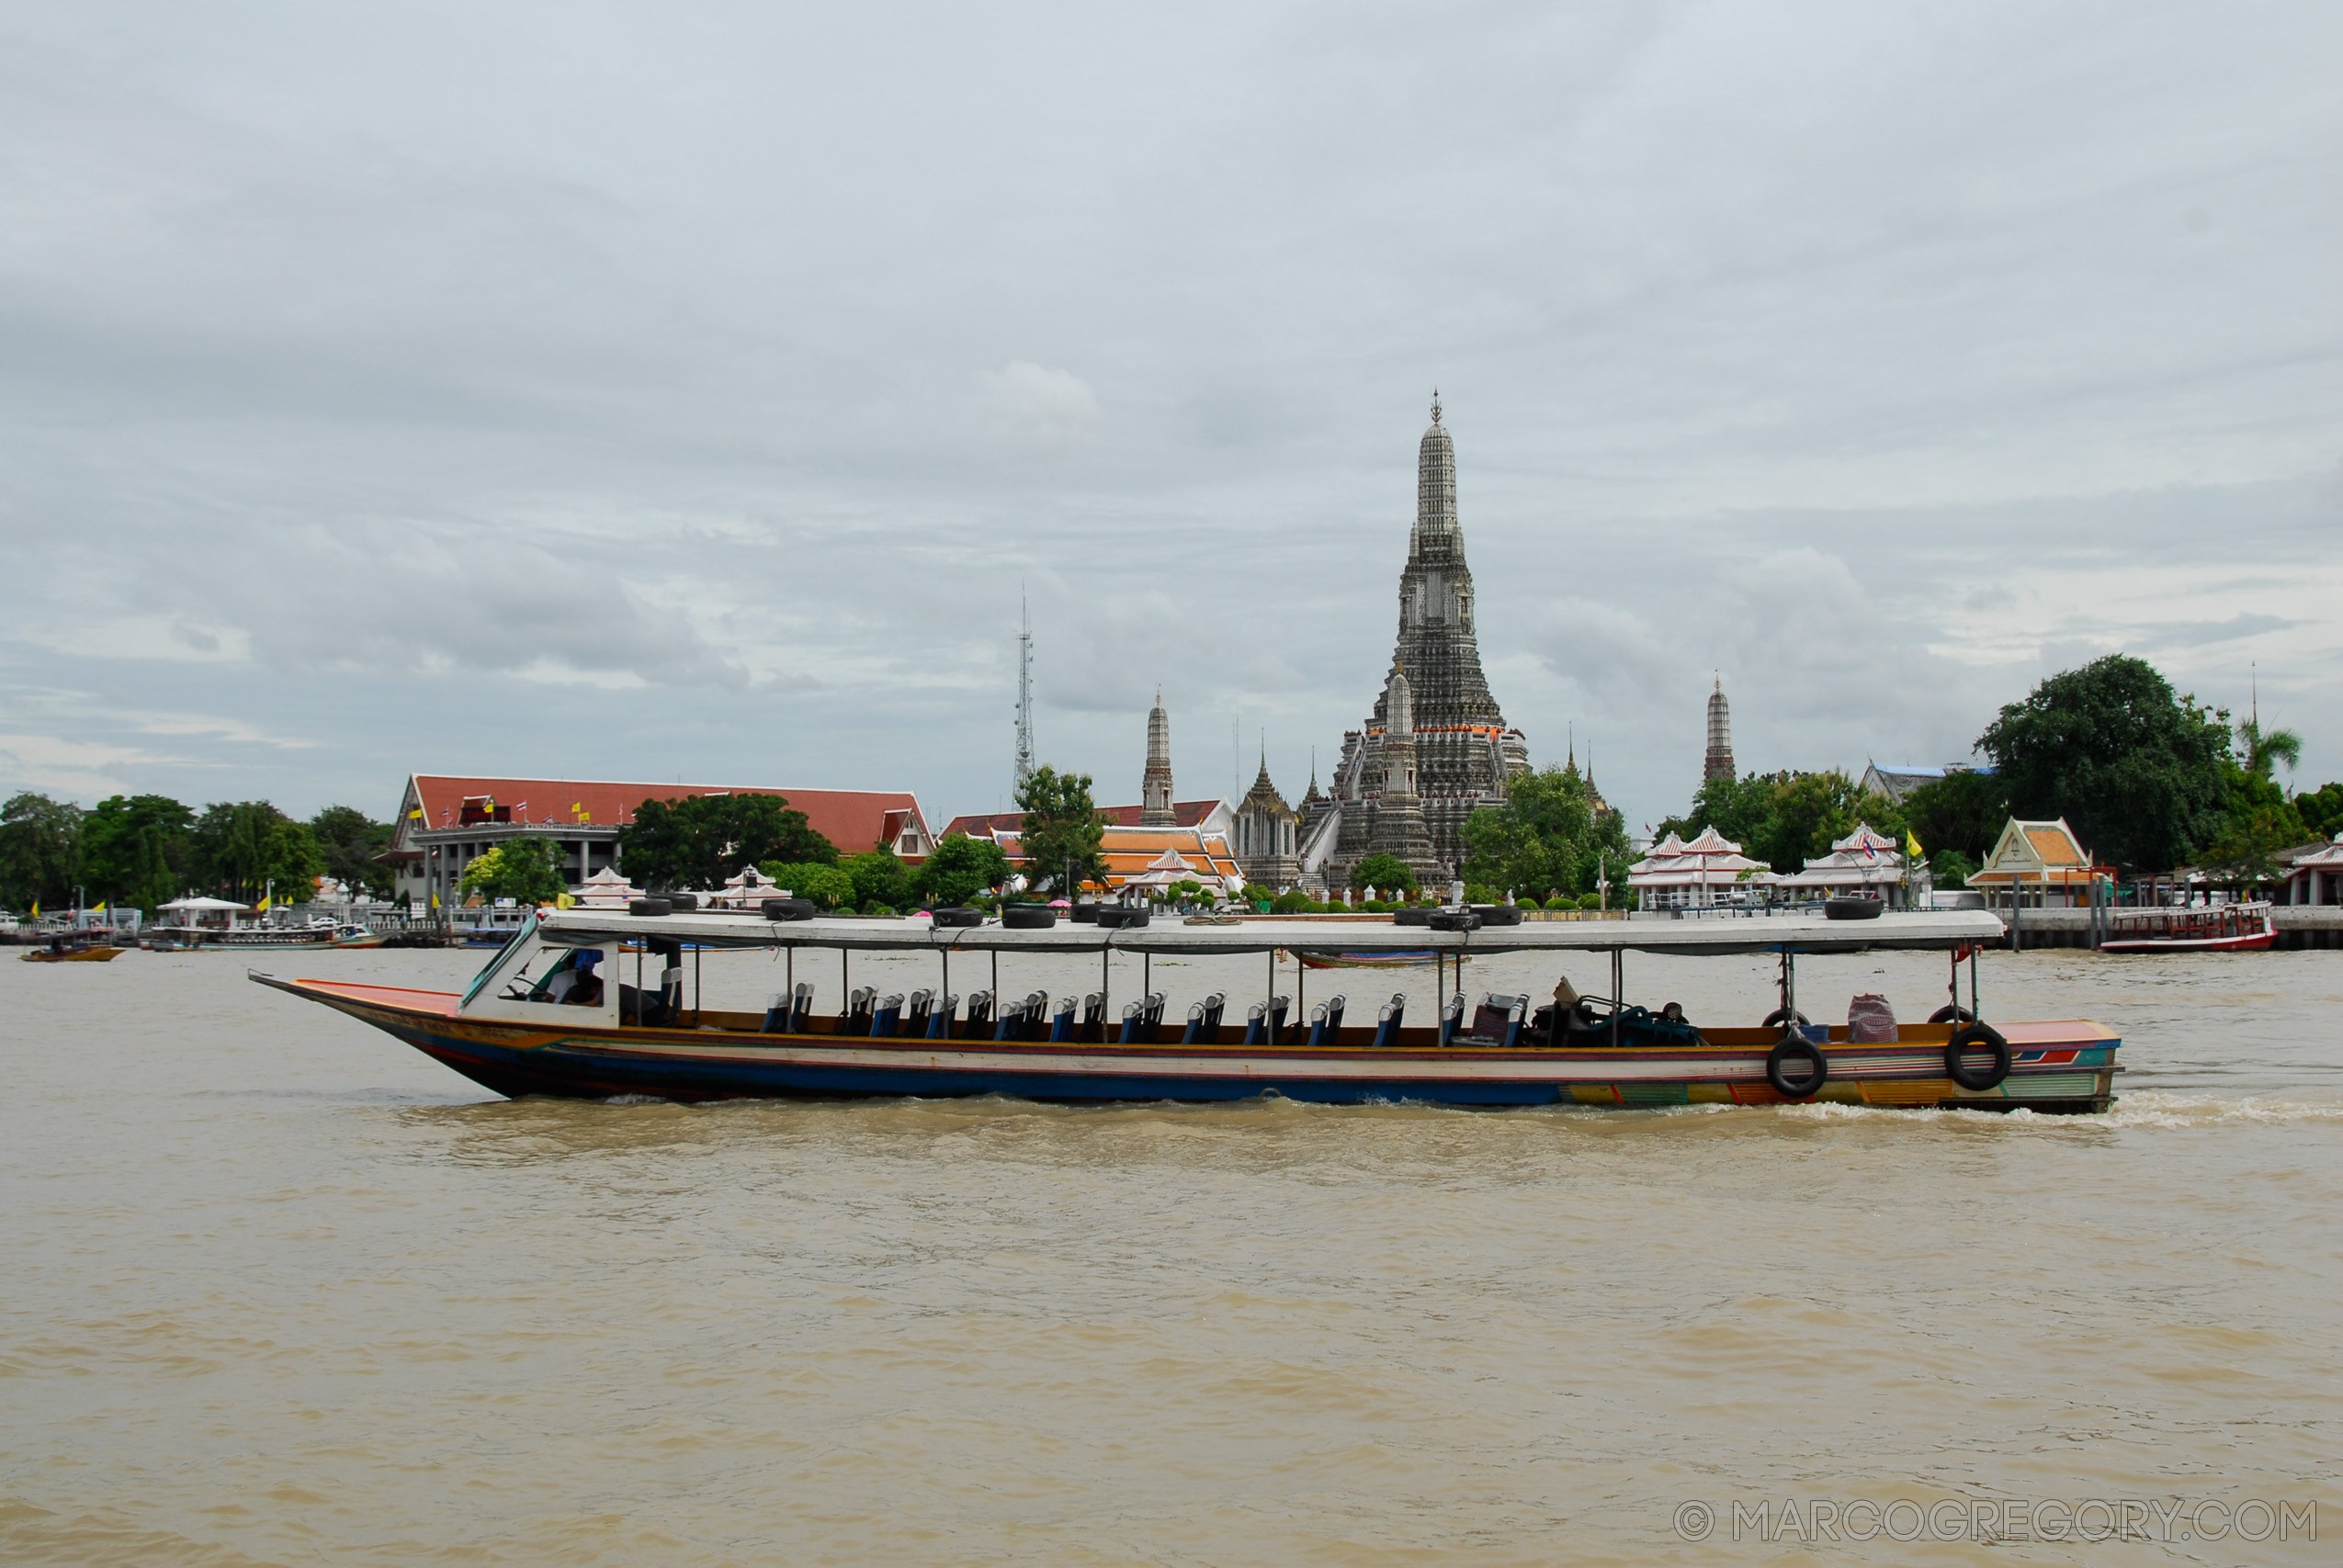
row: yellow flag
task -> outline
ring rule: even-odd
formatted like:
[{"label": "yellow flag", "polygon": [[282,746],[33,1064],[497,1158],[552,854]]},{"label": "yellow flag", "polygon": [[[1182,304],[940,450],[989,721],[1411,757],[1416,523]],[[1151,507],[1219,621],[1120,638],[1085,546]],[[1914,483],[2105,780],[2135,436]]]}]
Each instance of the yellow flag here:
[{"label": "yellow flag", "polygon": [[440,906],[439,897],[435,891],[430,897],[430,908],[436,911]]},{"label": "yellow flag", "polygon": [[95,908],[93,912],[101,913],[106,912],[108,906],[107,902],[101,901]]},{"label": "yellow flag", "polygon": [[418,807],[410,810],[409,817],[410,820],[421,820],[424,817],[423,811]]},{"label": "yellow flag", "polygon": [[255,912],[266,912],[271,908],[272,898],[266,895],[255,908]]},{"label": "yellow flag", "polygon": [[560,909],[566,909],[575,907],[577,900],[572,894],[565,891],[556,896],[556,908]]},{"label": "yellow flag", "polygon": [[1920,858],[1923,852],[1922,848],[1915,834],[1907,828],[1906,850],[1908,855],[1916,859]]},{"label": "yellow flag", "polygon": [[40,902],[36,899],[32,904],[30,911],[31,917],[36,919],[40,917]]}]

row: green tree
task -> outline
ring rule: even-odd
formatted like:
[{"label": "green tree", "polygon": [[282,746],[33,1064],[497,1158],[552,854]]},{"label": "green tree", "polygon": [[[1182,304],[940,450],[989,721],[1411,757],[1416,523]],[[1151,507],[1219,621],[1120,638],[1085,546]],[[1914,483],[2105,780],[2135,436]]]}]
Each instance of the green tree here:
[{"label": "green tree", "polygon": [[2242,882],[2272,880],[2283,874],[2281,852],[2300,846],[2314,836],[2296,807],[2271,776],[2266,737],[2250,737],[2246,764],[2232,757],[2222,760],[2228,796],[2221,826],[2196,857],[2206,866]]},{"label": "green tree", "polygon": [[789,863],[771,861],[761,863],[759,869],[781,886],[796,896],[810,899],[822,908],[833,909],[855,899],[855,884],[846,872],[834,865],[814,863]]},{"label": "green tree", "polygon": [[1958,771],[1914,788],[1903,801],[1907,828],[1919,840],[1941,886],[1955,886],[1943,875],[1946,853],[1959,855],[1973,872],[1990,852],[2010,815],[2006,785],[1995,771]]},{"label": "green tree", "polygon": [[841,859],[838,869],[846,874],[853,884],[855,906],[868,913],[879,908],[901,908],[910,899],[909,874],[902,861],[889,850],[880,849]]},{"label": "green tree", "polygon": [[2296,795],[2293,803],[2307,832],[2313,836],[2331,838],[2343,830],[2343,783],[2330,782],[2316,791]]},{"label": "green tree", "polygon": [[252,904],[272,890],[280,902],[302,902],[312,897],[316,877],[324,872],[324,856],[307,827],[265,801],[209,804],[196,822],[192,835],[194,875],[198,883],[225,897]]},{"label": "green tree", "polygon": [[1843,771],[1753,774],[1740,781],[1714,780],[1704,783],[1688,817],[1663,821],[1661,833],[1673,831],[1688,840],[1713,825],[1725,839],[1741,845],[1745,853],[1783,873],[1795,873],[1806,860],[1827,855],[1833,841],[1852,832],[1860,822],[1899,842],[1908,824],[1903,809],[1885,795],[1867,793]]},{"label": "green tree", "polygon": [[966,905],[980,892],[1004,886],[1012,874],[1007,857],[992,838],[976,839],[961,832],[948,835],[911,875],[911,895],[945,907]]},{"label": "green tree", "polygon": [[338,805],[326,807],[311,818],[309,827],[325,859],[325,874],[353,890],[387,899],[390,896],[395,883],[391,867],[379,857],[391,842],[392,824],[374,821],[357,808]]},{"label": "green tree", "polygon": [[1794,776],[1786,772],[1771,774],[1752,773],[1739,780],[1728,777],[1705,780],[1695,794],[1690,812],[1682,818],[1671,818],[1660,822],[1658,831],[1663,837],[1672,831],[1688,841],[1712,826],[1727,840],[1749,847],[1764,836],[1774,789]]},{"label": "green tree", "polygon": [[1795,774],[1774,787],[1765,825],[1747,852],[1784,874],[1800,870],[1805,861],[1828,854],[1834,840],[1851,834],[1861,823],[1900,843],[1907,825],[1902,809],[1885,795],[1864,793],[1858,783],[1839,769]]},{"label": "green tree", "polygon": [[1106,869],[1101,851],[1104,822],[1093,802],[1091,775],[1058,772],[1046,764],[1040,767],[1017,789],[1016,799],[1024,818],[1019,837],[1030,890],[1051,890],[1068,897],[1084,882],[1105,882]]},{"label": "green tree", "polygon": [[2048,678],[2023,702],[2006,705],[1976,743],[1995,762],[2006,784],[2012,814],[2028,819],[2063,817],[2100,861],[2145,871],[2163,871],[2181,863],[2222,831],[2228,789],[2223,768],[2230,746],[2226,716],[2176,694],[2163,676],[2145,661],[2120,653]]},{"label": "green tree", "polygon": [[[1956,890],[1965,886],[1968,878],[1981,867],[1981,857],[1970,855],[1958,848],[1943,850],[1929,850],[1927,862],[1934,886],[1943,890]],[[1928,848],[1924,840],[1923,848]]]},{"label": "green tree", "polygon": [[1575,896],[1593,889],[1606,868],[1615,880],[1630,859],[1624,823],[1616,811],[1597,808],[1592,790],[1575,765],[1548,767],[1511,780],[1503,807],[1480,808],[1467,819],[1463,832],[1466,849],[1466,879],[1487,888],[1544,897],[1561,891]]},{"label": "green tree", "polygon": [[458,885],[465,894],[478,893],[484,900],[510,897],[523,904],[538,904],[555,901],[566,889],[552,841],[538,835],[526,835],[506,840],[468,863]]},{"label": "green tree", "polygon": [[37,902],[49,911],[70,907],[82,875],[82,809],[74,803],[55,801],[43,795],[21,792],[0,806],[0,897],[15,909],[25,910]]},{"label": "green tree", "polygon": [[151,912],[186,887],[192,863],[194,813],[178,800],[156,795],[108,797],[89,811],[83,819],[83,846],[89,898],[123,906],[134,905]]},{"label": "green tree", "polygon": [[1364,857],[1353,866],[1350,878],[1352,888],[1359,889],[1373,886],[1381,895],[1402,889],[1412,894],[1418,890],[1419,883],[1415,874],[1403,861],[1387,853],[1375,853]]},{"label": "green tree", "polygon": [[810,827],[804,813],[788,807],[785,796],[753,793],[644,800],[635,812],[635,820],[619,830],[619,859],[628,878],[645,888],[717,889],[744,866],[774,860],[790,863],[835,863],[837,849]]}]

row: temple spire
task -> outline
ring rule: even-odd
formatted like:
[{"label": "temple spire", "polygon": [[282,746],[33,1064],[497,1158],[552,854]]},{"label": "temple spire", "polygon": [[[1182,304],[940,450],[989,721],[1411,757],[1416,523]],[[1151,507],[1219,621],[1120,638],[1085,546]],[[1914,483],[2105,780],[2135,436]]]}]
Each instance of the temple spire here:
[{"label": "temple spire", "polygon": [[1736,766],[1730,733],[1729,705],[1721,690],[1720,671],[1715,678],[1707,710],[1707,746],[1703,765],[1703,780],[1730,780],[1736,776]]},{"label": "temple spire", "polygon": [[1147,758],[1143,778],[1139,827],[1166,827],[1177,825],[1172,807],[1173,784],[1169,753],[1169,725],[1159,687],[1148,721]]}]

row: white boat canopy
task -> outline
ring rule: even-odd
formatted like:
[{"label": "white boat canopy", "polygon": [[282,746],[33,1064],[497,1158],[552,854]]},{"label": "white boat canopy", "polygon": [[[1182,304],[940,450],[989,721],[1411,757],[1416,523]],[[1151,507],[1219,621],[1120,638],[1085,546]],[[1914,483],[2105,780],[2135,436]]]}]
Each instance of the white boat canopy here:
[{"label": "white boat canopy", "polygon": [[1171,919],[1138,928],[1064,922],[1044,930],[1008,929],[993,921],[972,927],[935,927],[929,919],[832,919],[771,922],[757,915],[704,910],[654,917],[578,908],[545,915],[537,933],[546,943],[585,946],[648,940],[712,948],[784,948],[1090,953],[1104,951],[1184,954],[1263,953],[1277,950],[1443,953],[1633,951],[1699,954],[1839,953],[1885,949],[1937,950],[2001,942],[2005,930],[1998,917],[1986,910],[1887,911],[1869,919],[1832,920],[1815,915],[1783,914],[1595,921],[1534,921],[1452,932],[1369,918],[1253,918],[1203,925]]},{"label": "white boat canopy", "polygon": [[160,911],[193,912],[246,911],[250,906],[234,901],[208,897],[188,897],[157,906]]}]

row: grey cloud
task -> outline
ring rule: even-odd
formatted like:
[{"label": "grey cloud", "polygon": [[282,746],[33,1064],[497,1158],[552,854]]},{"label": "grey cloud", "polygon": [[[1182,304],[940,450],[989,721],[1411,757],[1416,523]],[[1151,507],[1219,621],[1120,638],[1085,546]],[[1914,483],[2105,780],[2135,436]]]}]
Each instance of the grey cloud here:
[{"label": "grey cloud", "polygon": [[2184,647],[2200,648],[2310,625],[2308,620],[2254,614],[2242,614],[2219,622],[2201,622],[2168,625],[2154,629],[2143,646],[2160,648]]},{"label": "grey cloud", "polygon": [[[1005,771],[1018,585],[1032,588],[1048,754],[1134,781],[1144,707],[1159,677],[1208,778],[1229,719],[1266,728],[1281,783],[1364,714],[1387,660],[1425,395],[1447,391],[1488,660],[1541,756],[1574,721],[1602,734],[1604,786],[1642,821],[1689,791],[1710,669],[1722,668],[1751,766],[1958,756],[1992,712],[2070,653],[2133,646],[2224,701],[2248,655],[2308,743],[2304,771],[2343,771],[2343,700],[2333,695],[2343,299],[2334,289],[2337,14],[2329,7],[2055,9],[1988,2],[1948,18],[1811,0],[1780,7],[1496,5],[1423,19],[1406,8],[1231,6],[1156,14],[677,10],[278,6],[226,16],[161,5],[13,11],[0,24],[0,456],[11,674],[79,691],[93,656],[149,710],[224,711],[318,740],[298,756],[224,732],[141,747],[97,710],[56,715],[57,766],[169,787],[175,769],[279,793],[349,795],[413,764],[912,784],[940,810],[992,805]],[[137,654],[74,649],[96,625]]]}]

